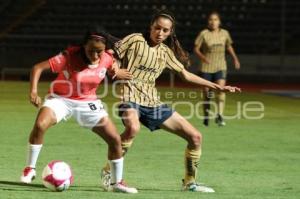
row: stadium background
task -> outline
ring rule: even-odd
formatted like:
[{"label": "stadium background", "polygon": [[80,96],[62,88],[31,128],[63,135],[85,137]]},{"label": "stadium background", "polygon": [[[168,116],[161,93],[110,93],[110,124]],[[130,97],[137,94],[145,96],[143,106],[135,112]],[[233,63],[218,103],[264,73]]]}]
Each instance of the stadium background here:
[{"label": "stadium background", "polygon": [[196,71],[198,63],[192,52],[194,39],[201,29],[205,28],[207,14],[212,10],[219,10],[222,16],[223,27],[230,31],[234,40],[234,45],[242,63],[242,69],[234,72],[233,67],[229,67],[231,80],[246,81],[262,81],[299,82],[300,70],[299,66],[300,60],[299,52],[300,36],[300,2],[291,0],[179,0],[117,0],[111,1],[89,0],[8,0],[0,2],[1,21],[0,26],[0,66],[2,73],[2,78],[14,74],[22,75],[25,79],[29,68],[38,61],[46,58],[60,51],[70,44],[79,42],[88,24],[95,23],[101,24],[114,35],[121,38],[126,35],[135,32],[141,32],[146,30],[154,10],[167,8],[175,13],[178,22],[177,34],[183,45],[192,55],[193,65],[189,70]]},{"label": "stadium background", "polygon": [[[0,93],[0,198],[11,199],[42,198],[131,198],[152,199],[168,198],[172,199],[227,198],[261,198],[266,199],[283,198],[296,199],[300,198],[300,158],[299,154],[300,132],[299,122],[300,114],[300,52],[300,1],[293,0],[137,0],[2,0],[0,4],[0,70],[1,74]],[[216,8],[222,15],[224,28],[230,31],[234,40],[234,45],[241,62],[241,70],[235,72],[229,63],[229,81],[242,87],[243,94],[228,94],[225,115],[235,115],[238,110],[238,103],[244,104],[253,101],[261,102],[264,106],[264,117],[259,120],[251,120],[243,118],[228,120],[226,128],[219,128],[212,122],[209,128],[205,128],[196,116],[188,120],[202,132],[204,137],[203,150],[199,173],[199,181],[211,186],[217,191],[213,195],[180,192],[180,184],[183,173],[183,152],[185,142],[162,131],[151,133],[143,127],[125,161],[125,178],[129,184],[137,187],[141,193],[135,196],[125,196],[120,194],[106,193],[99,188],[99,167],[105,163],[106,144],[85,129],[79,128],[73,120],[56,126],[47,132],[45,144],[38,163],[37,178],[32,185],[23,185],[18,181],[25,162],[26,146],[28,135],[38,111],[28,102],[29,72],[33,64],[57,53],[70,44],[80,42],[87,24],[96,22],[104,25],[112,34],[121,37],[133,32],[139,32],[147,29],[153,10],[167,8],[174,12],[178,21],[177,35],[185,47],[191,54],[194,65],[188,69],[196,73],[198,64],[192,52],[193,42],[199,31],[205,27],[207,13]],[[65,193],[51,193],[43,187],[40,176],[43,167],[50,161],[57,159],[64,160],[72,166],[76,183]],[[189,93],[196,92],[200,95],[200,89],[193,87],[188,87],[179,80],[175,81],[176,90],[168,87],[174,76],[166,72],[159,81],[161,94],[172,93],[173,102],[190,102],[197,105],[199,98],[189,98]],[[40,96],[44,96],[49,86],[49,80],[54,77],[48,72],[39,86]],[[175,110],[184,115],[189,115],[189,107],[180,104]],[[103,99],[110,107],[118,100],[110,94]],[[119,131],[123,129],[122,121],[114,119]],[[186,94],[178,97],[178,93]]]}]

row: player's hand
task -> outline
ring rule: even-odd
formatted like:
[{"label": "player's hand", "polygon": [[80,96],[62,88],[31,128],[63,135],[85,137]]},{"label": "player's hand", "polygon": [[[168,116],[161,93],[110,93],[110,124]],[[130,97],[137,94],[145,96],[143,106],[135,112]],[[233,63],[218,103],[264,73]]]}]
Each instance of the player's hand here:
[{"label": "player's hand", "polygon": [[235,59],[234,62],[235,69],[238,70],[240,69],[240,63],[238,59]]},{"label": "player's hand", "polygon": [[114,54],[114,50],[112,49],[108,49],[107,52],[112,55]]},{"label": "player's hand", "polygon": [[241,92],[241,89],[237,87],[229,86],[224,86],[222,89],[222,91],[227,92],[231,92],[232,93],[237,92]]},{"label": "player's hand", "polygon": [[31,92],[29,98],[30,96],[30,103],[32,103],[35,107],[39,108],[41,106],[42,100],[41,99],[36,92]]},{"label": "player's hand", "polygon": [[115,71],[115,78],[125,80],[130,80],[134,77],[133,76],[127,69],[117,69],[119,70]]}]

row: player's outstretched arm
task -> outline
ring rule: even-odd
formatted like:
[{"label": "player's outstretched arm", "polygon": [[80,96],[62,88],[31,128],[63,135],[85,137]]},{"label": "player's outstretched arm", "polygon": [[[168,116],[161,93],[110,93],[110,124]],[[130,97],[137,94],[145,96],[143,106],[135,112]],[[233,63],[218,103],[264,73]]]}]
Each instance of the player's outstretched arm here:
[{"label": "player's outstretched arm", "polygon": [[227,86],[222,87],[217,84],[214,83],[206,80],[194,74],[187,71],[187,70],[184,69],[179,73],[182,79],[186,81],[203,87],[207,87],[215,90],[229,92],[241,92],[241,89],[237,87]]},{"label": "player's outstretched arm", "polygon": [[42,102],[41,98],[38,95],[38,84],[41,74],[44,70],[50,69],[50,66],[48,60],[47,60],[34,65],[31,71],[30,82],[30,95],[29,93],[30,102],[35,106],[39,108]]}]

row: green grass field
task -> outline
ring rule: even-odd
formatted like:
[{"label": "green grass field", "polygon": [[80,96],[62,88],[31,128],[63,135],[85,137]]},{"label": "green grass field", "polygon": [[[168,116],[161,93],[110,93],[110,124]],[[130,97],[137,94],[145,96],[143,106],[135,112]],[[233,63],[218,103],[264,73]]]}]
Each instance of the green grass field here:
[{"label": "green grass field", "polygon": [[[106,198],[131,198],[152,199],[168,198],[173,199],[226,198],[230,199],[241,198],[262,199],[271,198],[300,198],[300,100],[254,93],[232,94],[228,96],[226,113],[230,115],[236,112],[236,103],[252,100],[264,102],[265,108],[265,117],[260,120],[248,120],[244,118],[227,121],[227,127],[220,128],[213,124],[208,128],[204,128],[201,121],[194,117],[189,120],[204,134],[203,153],[198,176],[198,180],[214,188],[217,193],[210,194],[181,192],[180,188],[183,175],[183,155],[185,147],[185,142],[179,138],[163,131],[151,133],[143,127],[135,141],[125,160],[125,178],[129,185],[135,186],[140,190],[138,195],[128,195],[104,192],[99,185],[99,172],[106,159],[106,144],[89,130],[81,128],[72,120],[60,124],[50,129],[47,134],[37,167],[38,176],[32,185],[23,185],[19,183],[19,178],[25,163],[28,136],[34,122],[37,111],[28,101],[28,94],[29,86],[28,82],[0,82],[0,89],[0,144],[0,199],[53,198],[95,199]],[[50,160],[64,160],[72,166],[75,180],[74,184],[68,191],[61,193],[50,192],[42,186],[41,173],[43,168]],[[183,105],[178,105],[176,109],[179,113],[187,114],[188,108]],[[42,83],[40,87],[42,95],[46,93],[49,83]],[[110,104],[116,101],[111,95],[102,100]],[[174,90],[172,92],[178,91],[187,93],[196,90],[186,88]],[[124,129],[120,120],[116,119],[115,122],[120,132]],[[174,101],[187,100],[196,103],[197,99],[178,99],[174,97]],[[162,93],[170,91],[170,88],[161,88]]]}]

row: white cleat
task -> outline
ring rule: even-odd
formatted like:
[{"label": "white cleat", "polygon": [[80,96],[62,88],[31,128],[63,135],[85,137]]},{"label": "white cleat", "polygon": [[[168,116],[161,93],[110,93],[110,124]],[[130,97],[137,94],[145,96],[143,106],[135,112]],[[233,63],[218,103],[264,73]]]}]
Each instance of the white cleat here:
[{"label": "white cleat", "polygon": [[26,167],[23,171],[23,173],[20,179],[21,181],[22,182],[28,184],[29,184],[34,180],[36,176],[36,172],[34,168],[28,167]]},{"label": "white cleat", "polygon": [[185,184],[183,181],[182,190],[185,191],[198,192],[209,193],[213,193],[215,192],[214,189],[211,188],[203,185],[201,185],[195,182],[193,183]]},{"label": "white cleat", "polygon": [[108,171],[104,169],[102,169],[101,172],[101,177],[100,175],[101,180],[101,184],[103,188],[105,191],[109,191],[110,186],[111,182],[111,175],[110,171]]},{"label": "white cleat", "polygon": [[137,189],[132,187],[128,187],[124,182],[125,181],[122,181],[113,185],[111,185],[111,189],[113,192],[126,193],[130,194],[134,194],[138,193],[138,190]]}]

